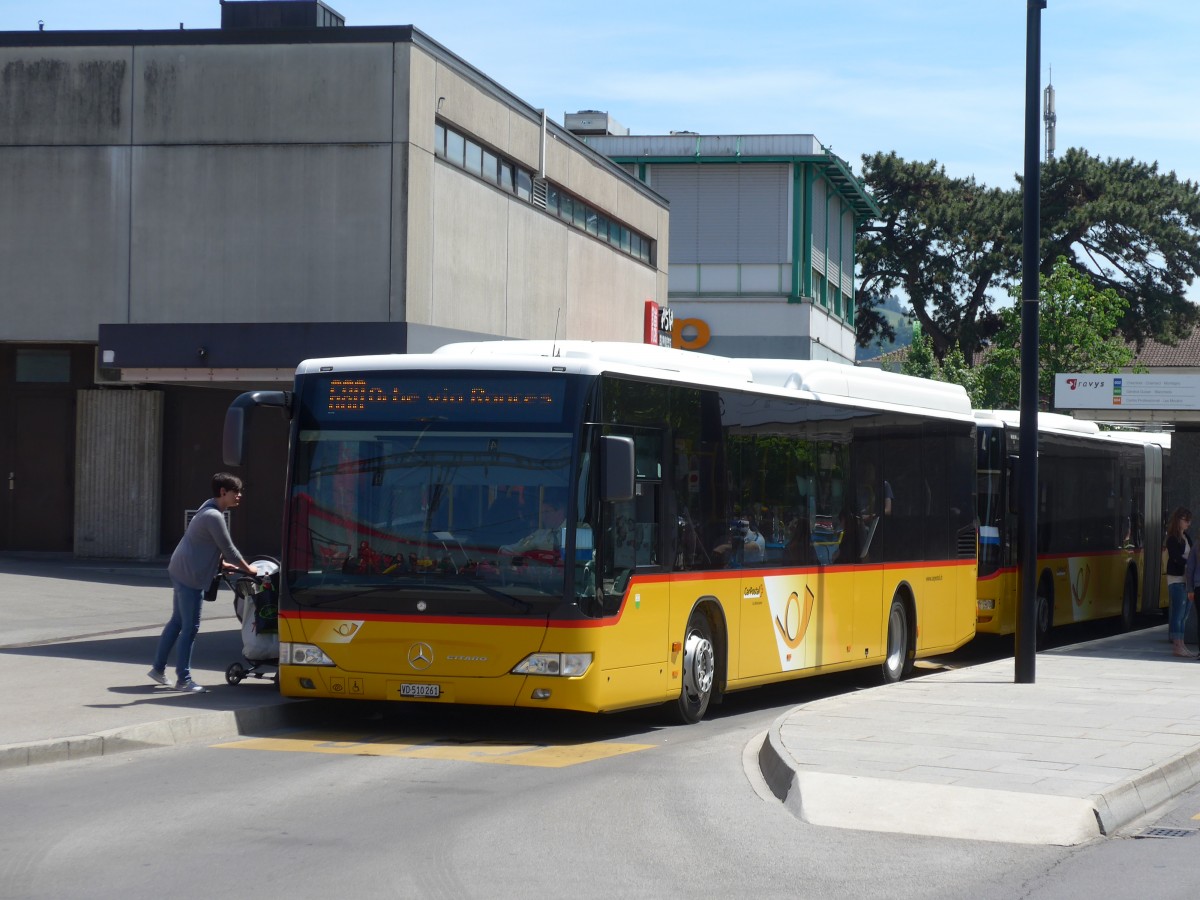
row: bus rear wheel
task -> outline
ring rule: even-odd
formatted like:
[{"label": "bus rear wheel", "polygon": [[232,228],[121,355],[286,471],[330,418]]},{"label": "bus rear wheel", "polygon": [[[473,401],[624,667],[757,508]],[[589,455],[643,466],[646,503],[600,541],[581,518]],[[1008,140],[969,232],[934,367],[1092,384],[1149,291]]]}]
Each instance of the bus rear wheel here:
[{"label": "bus rear wheel", "polygon": [[699,722],[704,716],[712,697],[716,670],[716,653],[710,623],[701,610],[694,610],[685,632],[683,647],[683,683],[681,692],[676,704],[676,714],[685,725]]},{"label": "bus rear wheel", "polygon": [[1044,579],[1039,584],[1036,596],[1035,627],[1035,649],[1041,650],[1046,648],[1053,621],[1053,599],[1050,587]]},{"label": "bus rear wheel", "polygon": [[900,597],[893,597],[888,622],[886,655],[882,669],[882,676],[885,684],[898,682],[912,670],[912,653],[910,643],[907,608]]}]

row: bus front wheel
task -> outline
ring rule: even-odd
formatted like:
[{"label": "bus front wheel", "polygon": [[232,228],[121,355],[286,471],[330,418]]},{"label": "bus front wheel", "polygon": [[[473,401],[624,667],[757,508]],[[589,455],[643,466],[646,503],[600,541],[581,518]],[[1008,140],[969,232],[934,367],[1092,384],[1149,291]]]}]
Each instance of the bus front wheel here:
[{"label": "bus front wheel", "polygon": [[704,716],[712,697],[716,670],[716,655],[710,623],[701,610],[694,610],[685,632],[683,647],[683,686],[677,702],[676,713],[684,724],[698,723]]},{"label": "bus front wheel", "polygon": [[895,597],[892,602],[888,622],[886,654],[882,670],[883,682],[888,684],[897,682],[911,670],[912,664],[907,608],[900,597]]}]

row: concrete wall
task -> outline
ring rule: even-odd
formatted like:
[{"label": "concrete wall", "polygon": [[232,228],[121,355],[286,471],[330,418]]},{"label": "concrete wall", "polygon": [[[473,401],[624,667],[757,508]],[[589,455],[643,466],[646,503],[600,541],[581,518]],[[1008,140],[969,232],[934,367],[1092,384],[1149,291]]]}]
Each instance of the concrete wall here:
[{"label": "concrete wall", "polygon": [[549,140],[547,166],[551,179],[659,242],[659,267],[648,266],[583,235],[521,200],[434,159],[432,142],[437,115],[536,172],[542,136],[540,118],[461,63],[404,41],[372,43],[142,45],[121,47],[0,47],[0,270],[0,340],[96,340],[98,325],[194,322],[409,322],[515,337],[543,337],[558,336],[639,340],[644,299],[666,300],[666,209],[569,139]]},{"label": "concrete wall", "polygon": [[496,187],[462,173],[434,157],[431,136],[434,116],[478,139],[535,173],[541,163],[541,120],[499,103],[455,68],[414,48],[405,61],[410,80],[409,123],[411,129],[405,180],[407,189],[406,314],[409,322],[523,338],[568,337],[640,341],[643,303],[647,299],[666,299],[667,212],[661,204],[618,178],[599,159],[550,135],[546,140],[545,177],[658,241],[658,268],[636,261]]},{"label": "concrete wall", "polygon": [[129,299],[129,177],[131,150],[127,147],[46,147],[0,146],[0,309],[0,341],[95,341],[100,321],[127,321]]}]

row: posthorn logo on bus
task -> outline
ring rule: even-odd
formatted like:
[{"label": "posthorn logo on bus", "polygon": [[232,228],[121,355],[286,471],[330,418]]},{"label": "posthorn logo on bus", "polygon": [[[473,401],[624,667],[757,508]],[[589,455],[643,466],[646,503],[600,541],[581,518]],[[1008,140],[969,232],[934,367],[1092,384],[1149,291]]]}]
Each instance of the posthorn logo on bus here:
[{"label": "posthorn logo on bus", "polygon": [[418,671],[427,669],[433,663],[433,651],[429,644],[422,642],[417,642],[410,647],[407,656],[408,663],[413,669]]}]

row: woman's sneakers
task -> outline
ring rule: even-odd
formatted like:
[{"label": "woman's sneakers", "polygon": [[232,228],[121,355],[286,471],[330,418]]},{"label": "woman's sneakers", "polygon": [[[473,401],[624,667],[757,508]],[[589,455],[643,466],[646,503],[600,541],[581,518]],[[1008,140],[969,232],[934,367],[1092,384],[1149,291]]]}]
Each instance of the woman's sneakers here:
[{"label": "woman's sneakers", "polygon": [[[195,683],[190,677],[189,679],[177,681],[174,686],[174,690],[186,693],[208,693],[208,689]],[[168,685],[169,683],[164,672],[152,667],[146,674],[151,680],[163,685]]]}]

